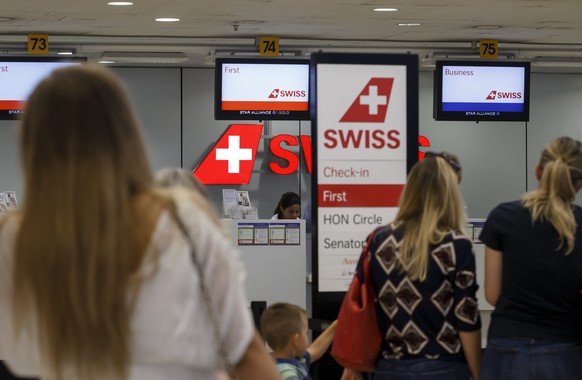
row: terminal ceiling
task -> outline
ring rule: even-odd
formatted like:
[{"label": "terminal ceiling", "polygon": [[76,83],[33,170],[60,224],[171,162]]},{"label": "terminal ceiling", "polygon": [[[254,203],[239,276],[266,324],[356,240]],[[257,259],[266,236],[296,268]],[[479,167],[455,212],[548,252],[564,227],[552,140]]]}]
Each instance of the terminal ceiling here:
[{"label": "terminal ceiling", "polygon": [[[26,54],[27,33],[48,34],[52,54],[69,49],[77,55],[88,57],[90,61],[98,61],[106,54],[122,56],[126,53],[136,53],[123,64],[153,63],[149,56],[183,57],[177,66],[202,66],[212,63],[213,57],[231,55],[257,55],[256,38],[263,36],[279,36],[282,55],[306,56],[315,51],[366,52],[409,52],[419,54],[422,64],[429,66],[438,58],[478,58],[478,41],[484,39],[499,40],[500,59],[526,59],[535,63],[550,61],[575,66],[582,60],[582,0],[375,0],[133,0],[134,6],[107,6],[107,0],[35,0],[13,1],[3,0],[0,9],[0,57]],[[153,20],[159,17],[177,17],[179,22],[162,23]],[[376,12],[374,8],[398,8],[394,12]],[[421,24],[412,26],[399,26],[399,24]]]}]

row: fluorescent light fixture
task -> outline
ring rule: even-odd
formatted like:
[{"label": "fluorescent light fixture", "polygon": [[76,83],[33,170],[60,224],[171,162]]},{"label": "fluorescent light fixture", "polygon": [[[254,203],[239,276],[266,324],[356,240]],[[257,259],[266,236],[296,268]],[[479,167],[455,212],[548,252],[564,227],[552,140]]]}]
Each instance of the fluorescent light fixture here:
[{"label": "fluorescent light fixture", "polygon": [[379,12],[394,12],[400,10],[396,8],[375,8],[374,11]]},{"label": "fluorescent light fixture", "polygon": [[405,27],[420,26],[423,24],[419,23],[399,23],[398,26]]},{"label": "fluorescent light fixture", "polygon": [[155,21],[160,22],[177,22],[181,20],[178,18],[174,18],[166,17],[164,18],[156,18]]},{"label": "fluorescent light fixture", "polygon": [[109,2],[106,4],[113,6],[130,6],[135,4],[133,2],[123,1],[111,1],[113,2]]},{"label": "fluorescent light fixture", "polygon": [[116,62],[112,61],[105,60],[101,60],[97,62],[100,64],[113,64]]},{"label": "fluorescent light fixture", "polygon": [[71,51],[60,51],[56,54],[61,55],[73,55],[73,52]]},{"label": "fluorescent light fixture", "polygon": [[115,63],[138,63],[161,64],[180,63],[190,60],[183,52],[126,52],[106,51],[101,55],[101,60],[112,61]]},{"label": "fluorescent light fixture", "polygon": [[551,67],[574,68],[582,68],[582,57],[561,57],[541,56],[543,57],[538,57],[532,61],[532,65],[539,67]]}]

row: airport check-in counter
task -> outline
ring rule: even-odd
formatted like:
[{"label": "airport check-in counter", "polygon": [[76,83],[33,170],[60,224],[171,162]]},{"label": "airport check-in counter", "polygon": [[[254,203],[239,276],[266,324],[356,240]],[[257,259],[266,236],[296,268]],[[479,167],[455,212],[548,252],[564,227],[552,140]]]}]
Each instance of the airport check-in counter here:
[{"label": "airport check-in counter", "polygon": [[476,271],[477,281],[479,285],[479,289],[477,295],[482,325],[482,347],[486,347],[486,340],[491,314],[495,307],[491,305],[486,301],[484,291],[484,277],[485,255],[485,246],[478,238],[486,219],[469,219],[467,227],[467,234],[472,238],[476,264]]},{"label": "airport check-in counter", "polygon": [[246,281],[246,292],[252,306],[256,306],[260,310],[252,310],[256,321],[257,314],[261,313],[264,307],[276,302],[289,302],[308,310],[306,299],[306,241],[305,220],[239,220],[223,219],[223,225],[233,241],[240,251],[247,272]]}]

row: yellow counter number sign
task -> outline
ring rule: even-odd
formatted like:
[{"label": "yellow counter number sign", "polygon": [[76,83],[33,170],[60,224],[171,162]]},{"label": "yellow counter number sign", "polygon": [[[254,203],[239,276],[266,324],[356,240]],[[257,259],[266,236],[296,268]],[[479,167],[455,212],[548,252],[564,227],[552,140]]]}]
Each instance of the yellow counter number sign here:
[{"label": "yellow counter number sign", "polygon": [[497,59],[498,57],[498,41],[496,40],[480,40],[479,44],[480,48],[480,58],[483,59]]},{"label": "yellow counter number sign", "polygon": [[260,55],[263,56],[279,56],[279,37],[260,37],[259,43]]},{"label": "yellow counter number sign", "polygon": [[49,50],[48,35],[46,34],[28,34],[28,54],[48,54]]}]

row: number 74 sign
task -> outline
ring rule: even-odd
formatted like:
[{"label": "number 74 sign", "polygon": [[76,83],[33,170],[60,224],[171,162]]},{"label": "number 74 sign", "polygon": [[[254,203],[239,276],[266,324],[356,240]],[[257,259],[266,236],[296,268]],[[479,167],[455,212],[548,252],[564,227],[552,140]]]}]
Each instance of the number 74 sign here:
[{"label": "number 74 sign", "polygon": [[259,42],[259,48],[261,56],[279,56],[280,49],[279,48],[279,37],[260,37]]}]

